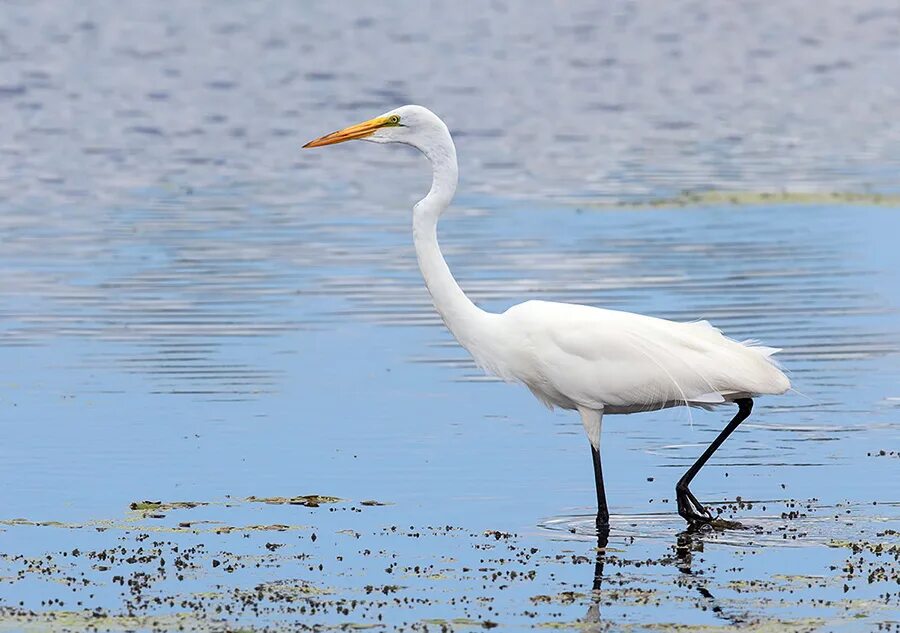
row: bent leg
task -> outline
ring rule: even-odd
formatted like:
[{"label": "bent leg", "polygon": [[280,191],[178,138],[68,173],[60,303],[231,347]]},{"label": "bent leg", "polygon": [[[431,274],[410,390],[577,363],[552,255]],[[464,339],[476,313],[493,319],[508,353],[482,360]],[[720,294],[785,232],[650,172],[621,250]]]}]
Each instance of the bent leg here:
[{"label": "bent leg", "polygon": [[738,426],[749,416],[752,409],[753,401],[749,398],[742,398],[735,401],[739,408],[736,415],[676,484],[676,497],[679,514],[691,524],[708,523],[713,519],[712,515],[697,499],[689,489],[689,484],[713,454]]}]

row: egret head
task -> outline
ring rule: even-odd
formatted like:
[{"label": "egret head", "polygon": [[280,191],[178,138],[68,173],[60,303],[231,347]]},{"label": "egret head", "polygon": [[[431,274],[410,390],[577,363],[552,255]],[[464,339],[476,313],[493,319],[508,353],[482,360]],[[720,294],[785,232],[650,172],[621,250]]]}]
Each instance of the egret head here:
[{"label": "egret head", "polygon": [[323,136],[307,143],[303,148],[312,148],[339,143],[351,140],[361,140],[378,143],[401,143],[414,146],[424,151],[434,140],[449,138],[449,133],[445,125],[436,115],[426,108],[416,105],[406,105],[387,112],[377,117]]}]

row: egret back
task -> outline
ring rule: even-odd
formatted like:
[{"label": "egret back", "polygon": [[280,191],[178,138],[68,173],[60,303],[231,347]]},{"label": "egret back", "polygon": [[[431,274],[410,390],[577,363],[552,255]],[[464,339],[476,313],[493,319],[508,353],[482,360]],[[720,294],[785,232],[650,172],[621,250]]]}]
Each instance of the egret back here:
[{"label": "egret back", "polygon": [[602,408],[609,413],[628,412],[686,403],[707,406],[746,396],[784,393],[790,386],[790,382],[771,357],[776,350],[730,339],[706,322],[681,323],[631,313],[579,305],[540,301],[529,301],[512,307],[500,316],[490,354],[490,362],[481,362],[504,379],[525,383],[546,405],[567,408]]}]

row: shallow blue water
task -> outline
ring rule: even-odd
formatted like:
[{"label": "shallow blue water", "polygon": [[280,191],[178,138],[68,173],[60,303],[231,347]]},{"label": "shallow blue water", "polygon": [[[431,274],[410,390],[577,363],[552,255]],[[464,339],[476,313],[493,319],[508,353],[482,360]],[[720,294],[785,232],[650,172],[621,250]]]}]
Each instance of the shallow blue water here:
[{"label": "shallow blue water", "polygon": [[[598,604],[610,626],[743,623],[823,617],[828,630],[897,620],[892,576],[859,582],[845,568],[849,542],[895,543],[900,395],[900,264],[897,208],[864,203],[634,206],[625,202],[697,188],[755,191],[897,191],[897,86],[883,80],[897,65],[898,15],[874,6],[823,5],[818,14],[785,26],[802,5],[640,7],[457,11],[398,2],[402,24],[373,5],[172,5],[168,8],[50,4],[11,7],[0,20],[0,109],[12,131],[0,149],[0,363],[7,369],[0,385],[1,608],[133,610],[113,576],[128,565],[99,571],[96,560],[67,562],[91,578],[89,589],[75,591],[29,570],[15,556],[144,546],[143,533],[205,550],[188,579],[158,578],[153,594],[187,596],[300,578],[367,605],[347,615],[333,602],[301,615],[287,610],[234,620],[247,624],[372,622],[414,625],[430,618],[489,620],[512,626],[573,621]],[[732,413],[673,410],[606,419],[602,449],[613,527],[603,593],[592,593],[597,543],[590,534],[593,491],[588,446],[577,418],[541,408],[523,388],[484,379],[439,323],[414,264],[409,209],[427,188],[428,170],[414,151],[355,144],[300,154],[302,141],[408,101],[424,102],[446,116],[459,143],[462,177],[459,199],[440,227],[442,246],[464,289],[486,309],[501,310],[528,297],[585,303],[682,320],[708,319],[736,339],[757,338],[777,348],[797,392],[764,400],[697,479],[693,490],[710,503],[750,499],[754,507],[724,509],[755,529],[703,535],[680,549],[672,486]],[[247,496],[334,495],[347,501],[315,508],[246,502]],[[139,500],[210,502],[155,518],[127,512]],[[377,605],[361,587],[396,583],[404,604]],[[215,556],[270,561],[230,572],[211,566]],[[216,534],[213,526],[283,525],[291,529]],[[482,569],[536,571],[530,581],[497,579]],[[445,571],[385,571],[391,560]],[[64,522],[67,526],[15,525],[16,519]],[[747,584],[779,578],[780,585],[747,592]],[[483,535],[487,529],[515,533],[511,540]],[[57,592],[68,605],[40,604]],[[637,609],[637,589],[653,592]],[[826,614],[813,600],[835,600]],[[544,602],[566,590],[580,595]]]},{"label": "shallow blue water", "polygon": [[[529,526],[535,518],[590,503],[589,461],[578,421],[569,414],[543,411],[522,388],[472,381],[480,375],[437,323],[416,275],[407,240],[381,237],[394,221],[347,223],[346,267],[272,267],[268,274],[230,281],[230,264],[188,263],[202,272],[194,285],[177,259],[147,252],[142,266],[102,265],[103,274],[79,283],[101,303],[80,314],[63,308],[69,297],[41,298],[48,320],[61,330],[51,341],[35,342],[47,326],[22,316],[7,323],[8,344],[6,366],[17,368],[6,387],[11,423],[4,467],[23,487],[6,488],[4,504],[25,516],[82,519],[122,507],[135,497],[210,499],[225,495],[284,494],[301,489],[408,501],[451,512],[457,520],[473,512]],[[892,243],[898,220],[890,209],[798,207],[794,208],[654,210],[493,209],[486,215],[448,219],[443,235],[464,285],[488,308],[502,309],[519,295],[599,304],[680,319],[709,318],[736,338],[755,337],[785,348],[781,356],[799,393],[761,401],[756,413],[719,459],[735,466],[711,493],[772,496],[789,479],[795,495],[818,496],[824,479],[833,500],[859,497],[860,484],[845,475],[868,451],[888,447],[896,436],[894,394],[897,376],[894,307],[897,301]],[[728,414],[672,410],[610,419],[604,445],[614,506],[628,512],[646,508],[646,499],[667,497],[676,474],[723,423]],[[142,300],[141,293],[162,307],[157,313],[122,309],[115,290]],[[864,498],[891,500],[890,478],[873,477]],[[194,236],[193,249],[223,239],[217,226]],[[263,305],[226,299],[227,293],[263,294]],[[135,287],[143,279],[162,279],[154,289]],[[447,499],[468,499],[462,507],[446,508]],[[301,229],[294,238],[301,250],[306,237]],[[224,288],[206,295],[203,286]]]}]

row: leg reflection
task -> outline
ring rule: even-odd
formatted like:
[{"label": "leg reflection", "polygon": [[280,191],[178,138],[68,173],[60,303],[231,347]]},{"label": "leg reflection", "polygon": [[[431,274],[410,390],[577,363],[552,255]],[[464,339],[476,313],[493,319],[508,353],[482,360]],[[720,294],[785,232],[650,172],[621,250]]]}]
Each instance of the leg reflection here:
[{"label": "leg reflection", "polygon": [[598,522],[598,530],[596,552],[591,597],[591,603],[583,620],[586,623],[600,623],[601,619],[600,608],[602,596],[602,583],[606,554],[609,538],[609,529],[608,525],[602,526]]},{"label": "leg reflection", "polygon": [[739,626],[747,622],[748,618],[746,614],[735,613],[725,609],[709,590],[704,575],[695,573],[692,568],[693,554],[704,550],[703,529],[689,528],[677,535],[675,549],[676,566],[681,573],[691,577],[691,581],[687,585],[697,591],[702,598],[701,608],[707,609],[723,620],[735,626]]}]

